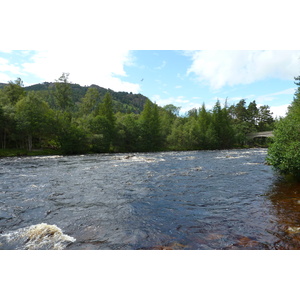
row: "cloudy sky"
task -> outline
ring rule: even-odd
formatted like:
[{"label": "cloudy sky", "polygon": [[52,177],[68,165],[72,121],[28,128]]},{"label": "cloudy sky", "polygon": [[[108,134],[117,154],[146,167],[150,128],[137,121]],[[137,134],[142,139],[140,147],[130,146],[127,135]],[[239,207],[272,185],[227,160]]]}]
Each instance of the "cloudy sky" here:
[{"label": "cloudy sky", "polygon": [[0,50],[0,82],[4,83],[19,77],[23,80],[25,86],[46,81],[53,81],[59,78],[62,72],[70,73],[69,81],[83,85],[94,84],[117,91],[124,91],[143,94],[153,101],[160,105],[173,104],[181,107],[181,112],[183,113],[194,107],[198,108],[204,103],[210,110],[218,98],[223,104],[226,98],[229,104],[236,104],[239,100],[244,99],[248,102],[255,100],[258,105],[269,105],[276,116],[284,115],[287,107],[291,103],[295,89],[294,77],[300,75],[300,50],[197,50],[193,51],[173,50],[105,50],[101,49],[87,50],[61,50]]},{"label": "cloudy sky", "polygon": [[[42,6],[38,0],[16,1],[3,1],[0,22],[1,34],[0,49],[0,82],[7,82],[20,77],[26,85],[58,79],[63,72],[69,73],[71,82],[86,85],[94,84],[117,91],[124,91],[143,94],[160,105],[173,104],[181,107],[181,113],[201,106],[203,102],[211,109],[218,98],[223,104],[226,98],[229,104],[236,104],[241,98],[249,102],[255,100],[258,105],[269,105],[276,116],[284,115],[287,107],[292,101],[295,88],[294,77],[300,75],[300,52],[298,44],[298,5],[296,0],[287,0],[270,4],[268,0],[254,0],[247,2],[236,0],[219,0],[201,1],[197,0],[173,1],[171,7],[169,1],[154,0],[150,1],[128,0],[99,1],[95,0],[75,1],[53,0],[50,5]],[[6,49],[37,49],[35,50],[4,50]]]}]

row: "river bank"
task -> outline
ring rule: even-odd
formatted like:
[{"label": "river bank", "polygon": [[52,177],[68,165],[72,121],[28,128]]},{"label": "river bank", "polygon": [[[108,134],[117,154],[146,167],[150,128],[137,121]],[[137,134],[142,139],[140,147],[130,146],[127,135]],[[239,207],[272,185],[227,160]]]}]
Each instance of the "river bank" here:
[{"label": "river bank", "polygon": [[[35,156],[42,156],[61,155],[65,155],[62,150],[56,149],[34,149],[31,151],[29,151],[25,149],[0,149],[0,158],[11,157]],[[229,149],[219,149],[222,150],[234,150],[262,148],[268,148],[267,146],[261,145],[258,146],[256,145],[252,146],[236,147],[235,148]],[[207,151],[205,150],[162,150],[156,152],[170,152],[177,151],[175,152],[195,151]],[[93,154],[101,154],[99,153],[90,152],[86,153],[81,153],[82,155]],[[119,154],[117,153],[121,154],[124,152],[114,152],[112,153]],[[124,153],[128,153],[130,152],[126,152]],[[137,152],[133,152],[131,153],[135,153]]]},{"label": "river bank", "polygon": [[39,156],[58,155],[62,155],[62,151],[58,150],[48,149],[37,149],[30,151],[29,151],[25,149],[0,149],[0,158],[9,157],[13,157],[32,156]]}]

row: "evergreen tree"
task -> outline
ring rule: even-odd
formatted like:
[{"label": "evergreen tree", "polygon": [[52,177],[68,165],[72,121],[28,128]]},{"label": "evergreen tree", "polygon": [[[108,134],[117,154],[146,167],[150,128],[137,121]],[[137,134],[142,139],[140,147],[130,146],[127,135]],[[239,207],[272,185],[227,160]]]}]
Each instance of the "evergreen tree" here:
[{"label": "evergreen tree", "polygon": [[170,135],[167,138],[168,148],[175,151],[178,150],[187,150],[187,145],[186,136],[184,128],[185,127],[186,119],[184,118],[178,117],[174,122],[171,131]]},{"label": "evergreen tree", "polygon": [[116,119],[113,110],[113,102],[110,93],[106,93],[104,97],[103,101],[104,102],[99,105],[99,116],[96,117],[98,124],[101,124],[102,128],[101,132],[104,136],[106,145],[107,144],[109,144],[109,148],[112,148],[116,135],[115,127]]},{"label": "evergreen tree", "polygon": [[98,90],[96,88],[90,87],[87,91],[79,106],[79,114],[82,116],[91,114],[95,109],[96,108],[96,104],[99,103],[100,99],[100,95]]},{"label": "evergreen tree", "polygon": [[168,148],[167,138],[171,133],[173,124],[179,114],[180,107],[177,107],[171,104],[164,106],[162,110],[161,108],[159,112],[160,124],[160,129],[163,146],[164,150]]},{"label": "evergreen tree", "polygon": [[144,109],[141,114],[139,121],[140,125],[141,134],[140,149],[143,151],[156,151],[160,149],[162,141],[160,131],[160,119],[157,105],[152,103],[150,100],[147,100],[145,104]]},{"label": "evergreen tree", "polygon": [[132,152],[137,151],[139,150],[138,145],[140,133],[139,130],[138,120],[138,116],[136,114],[130,113],[132,114],[118,114],[116,125],[117,129],[117,137],[115,143],[116,151],[125,152]]},{"label": "evergreen tree", "polygon": [[251,132],[255,132],[256,130],[257,121],[258,117],[259,110],[257,107],[256,101],[255,100],[251,102],[250,102],[247,109],[247,121],[249,125],[249,131]]},{"label": "evergreen tree", "polygon": [[[94,112],[88,119],[89,129],[92,134],[92,150],[95,152],[108,152],[113,150],[114,143],[116,139],[116,118],[113,112],[113,103],[111,95],[107,92],[104,97],[103,102],[99,103]],[[93,95],[96,96],[96,93],[93,92]]]},{"label": "evergreen tree", "polygon": [[184,126],[185,144],[186,151],[187,150],[200,150],[202,145],[201,144],[199,137],[200,137],[200,128],[198,120],[198,119],[194,114],[190,116]]},{"label": "evergreen tree", "polygon": [[111,150],[112,136],[112,132],[111,125],[106,117],[101,115],[98,115],[90,120],[89,127],[90,130],[93,135],[92,138],[92,150],[97,153],[108,152]]},{"label": "evergreen tree", "polygon": [[206,109],[205,104],[203,103],[201,108],[199,111],[199,116],[198,120],[199,124],[199,135],[198,140],[199,138],[200,149],[207,149],[208,147],[208,143],[206,138],[206,134],[211,121],[210,118],[210,116]]},{"label": "evergreen tree", "polygon": [[113,110],[113,103],[111,95],[108,91],[104,96],[103,103],[101,103],[99,107],[100,109],[99,114],[107,119],[112,128],[115,126],[115,118]]},{"label": "evergreen tree", "polygon": [[234,107],[234,114],[233,118],[236,119],[240,122],[246,122],[248,119],[248,114],[247,112],[246,103],[245,99],[241,99],[238,104]]},{"label": "evergreen tree", "polygon": [[56,106],[62,111],[70,111],[73,106],[72,95],[72,90],[70,84],[68,80],[69,74],[67,73],[63,73],[61,77],[57,80],[56,79],[55,88],[53,94],[53,95],[55,99]]},{"label": "evergreen tree", "polygon": [[[223,149],[232,147],[234,142],[234,134],[231,125],[229,112],[226,106],[222,109],[220,103],[219,99],[214,107],[212,117],[212,122],[213,128],[210,128],[212,139],[217,149]],[[217,136],[217,139],[214,137]]]},{"label": "evergreen tree", "polygon": [[258,121],[257,127],[258,131],[268,131],[273,130],[274,124],[274,120],[272,116],[273,113],[270,111],[270,107],[267,105],[263,105],[265,106],[260,106],[259,109],[257,123]]}]

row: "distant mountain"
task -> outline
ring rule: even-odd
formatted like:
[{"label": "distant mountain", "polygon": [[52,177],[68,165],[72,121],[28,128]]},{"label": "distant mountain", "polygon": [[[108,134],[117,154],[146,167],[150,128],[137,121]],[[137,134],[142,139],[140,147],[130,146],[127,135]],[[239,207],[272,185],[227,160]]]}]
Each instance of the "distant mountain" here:
[{"label": "distant mountain", "polygon": [[[136,94],[125,92],[116,92],[110,89],[106,89],[94,84],[90,86],[82,86],[78,84],[74,84],[70,83],[73,94],[73,102],[77,103],[84,97],[87,91],[90,87],[97,89],[102,99],[107,92],[110,93],[114,101],[114,107],[116,112],[118,111],[126,113],[139,113],[143,110],[145,102],[146,102],[147,98],[141,94]],[[31,86],[25,87],[25,91],[38,91],[43,92],[47,91],[47,92],[51,91],[54,87],[54,83],[50,82],[43,82],[45,83],[36,84]]]},{"label": "distant mountain", "polygon": [[[125,92],[116,92],[110,89],[103,88],[97,85],[86,86],[82,86],[78,84],[71,83],[72,92],[73,100],[75,104],[80,102],[80,101],[85,95],[87,91],[90,87],[96,88],[99,92],[101,99],[108,92],[110,93],[113,99],[115,112],[119,111],[125,113],[134,113],[138,114],[143,110],[145,102],[146,102],[147,98],[141,94],[136,94]],[[45,96],[45,98],[49,99],[52,97],[48,97],[54,87],[55,86],[53,82],[45,82],[43,83],[36,84],[23,88],[27,91],[32,91],[39,92],[40,94]],[[3,83],[0,83],[0,88],[4,88],[3,87],[8,84]]]},{"label": "distant mountain", "polygon": [[0,83],[0,88],[2,88],[8,84],[5,83]]}]

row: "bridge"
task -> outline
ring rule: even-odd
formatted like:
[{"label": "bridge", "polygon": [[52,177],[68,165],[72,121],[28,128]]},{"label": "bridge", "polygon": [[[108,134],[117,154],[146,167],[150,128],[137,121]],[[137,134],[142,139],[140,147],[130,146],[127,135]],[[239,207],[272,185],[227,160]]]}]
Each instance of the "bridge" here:
[{"label": "bridge", "polygon": [[264,131],[262,132],[253,132],[246,135],[246,136],[248,139],[261,138],[267,138],[274,137],[273,131]]}]

